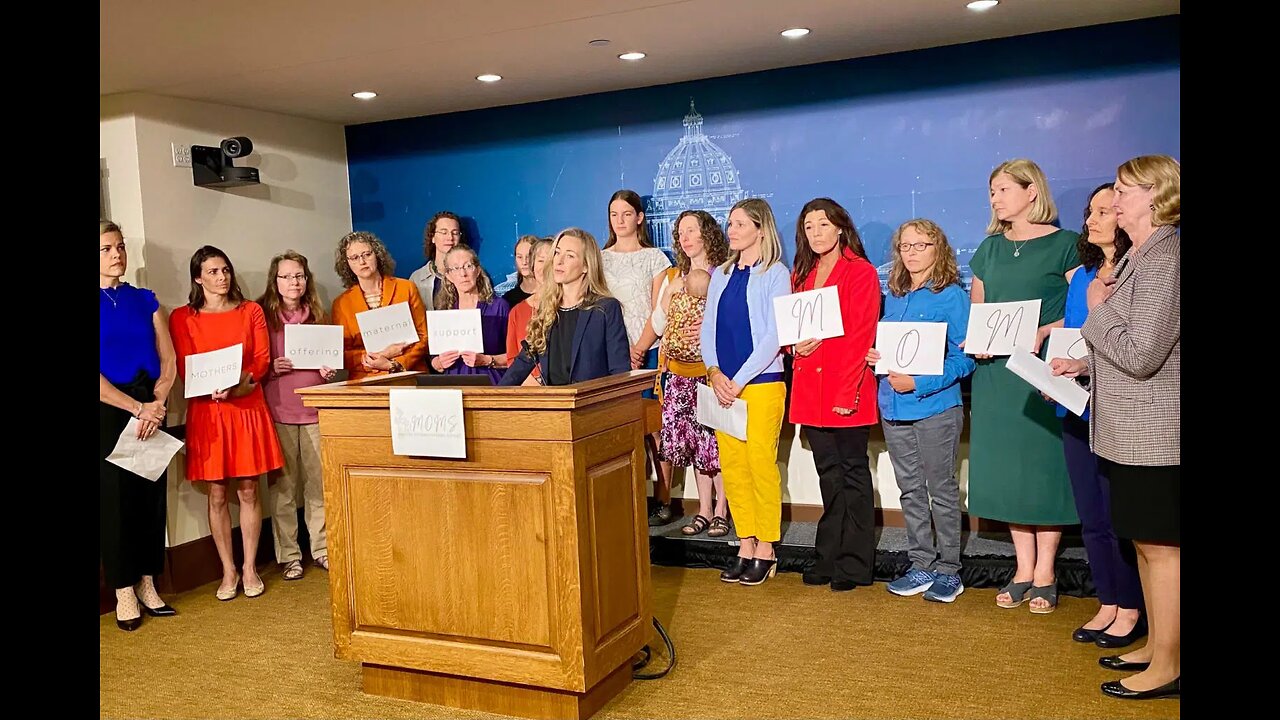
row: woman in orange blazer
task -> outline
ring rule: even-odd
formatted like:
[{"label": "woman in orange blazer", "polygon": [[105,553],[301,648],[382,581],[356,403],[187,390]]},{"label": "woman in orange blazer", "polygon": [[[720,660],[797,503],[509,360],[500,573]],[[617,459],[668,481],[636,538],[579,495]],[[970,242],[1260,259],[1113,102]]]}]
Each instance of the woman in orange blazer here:
[{"label": "woman in orange blazer", "polygon": [[830,198],[817,198],[804,205],[797,222],[796,251],[792,281],[793,293],[833,286],[837,287],[844,335],[823,340],[803,340],[795,345],[789,422],[804,426],[819,477],[824,509],[816,530],[816,565],[802,577],[808,585],[830,585],[833,591],[849,591],[860,585],[872,585],[875,547],[873,487],[867,450],[871,426],[878,422],[876,377],[865,359],[875,340],[880,311],[880,286],[875,267],[868,261],[859,236],[846,210]]},{"label": "woman in orange blazer", "polygon": [[[383,243],[372,233],[360,231],[347,234],[340,241],[335,258],[335,269],[347,290],[334,300],[331,313],[334,323],[344,327],[344,367],[350,372],[350,379],[357,379],[381,372],[387,373],[426,369],[423,359],[427,349],[427,333],[424,307],[418,289],[412,281],[393,277],[394,263]],[[385,348],[367,349],[364,345],[355,314],[407,301],[419,341],[411,344],[397,343]]]}]

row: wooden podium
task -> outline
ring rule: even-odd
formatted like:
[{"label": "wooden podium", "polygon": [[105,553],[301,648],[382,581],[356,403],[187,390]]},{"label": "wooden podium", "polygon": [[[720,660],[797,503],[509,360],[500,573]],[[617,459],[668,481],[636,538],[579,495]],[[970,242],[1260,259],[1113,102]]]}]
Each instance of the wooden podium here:
[{"label": "wooden podium", "polygon": [[367,693],[528,718],[588,718],[632,681],[631,659],[650,639],[652,606],[645,486],[645,411],[640,391],[652,386],[654,371],[634,372],[563,387],[462,387],[467,459],[396,456],[391,450],[389,388],[417,386],[414,372],[301,389],[305,405],[319,408],[335,657],[361,661],[363,690]]}]

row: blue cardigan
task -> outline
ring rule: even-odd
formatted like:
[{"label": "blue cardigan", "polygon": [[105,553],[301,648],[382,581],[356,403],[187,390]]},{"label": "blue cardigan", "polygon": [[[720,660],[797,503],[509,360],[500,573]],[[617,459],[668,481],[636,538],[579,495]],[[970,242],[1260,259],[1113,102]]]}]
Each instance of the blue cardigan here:
[{"label": "blue cardigan", "polygon": [[[751,335],[753,350],[742,366],[730,380],[743,387],[762,373],[781,373],[784,369],[774,313],[774,298],[790,294],[790,275],[785,265],[776,262],[765,270],[758,264],[750,268],[747,290],[747,301],[750,326],[749,331]],[[720,298],[728,284],[729,277],[722,266],[713,269],[700,337],[703,360],[708,368],[719,366],[716,348],[716,323]]]},{"label": "blue cardigan", "polygon": [[[570,377],[572,384],[631,371],[630,348],[620,302],[614,298],[605,296],[596,305],[583,309],[578,318],[573,339]],[[503,386],[521,385],[532,371],[536,362],[540,367],[542,379],[550,378],[548,353],[544,351],[534,359],[525,340],[520,352],[511,360],[511,364],[499,384]]]}]

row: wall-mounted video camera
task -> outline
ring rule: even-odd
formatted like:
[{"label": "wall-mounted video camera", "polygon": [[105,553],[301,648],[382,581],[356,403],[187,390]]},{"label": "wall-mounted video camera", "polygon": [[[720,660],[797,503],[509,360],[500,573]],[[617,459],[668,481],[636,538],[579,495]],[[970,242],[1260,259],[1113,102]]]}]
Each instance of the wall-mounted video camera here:
[{"label": "wall-mounted video camera", "polygon": [[223,188],[259,184],[259,172],[257,168],[234,166],[233,159],[249,155],[254,147],[250,138],[241,136],[224,139],[217,148],[197,145],[191,145],[191,156],[194,185],[202,187],[212,187]]}]

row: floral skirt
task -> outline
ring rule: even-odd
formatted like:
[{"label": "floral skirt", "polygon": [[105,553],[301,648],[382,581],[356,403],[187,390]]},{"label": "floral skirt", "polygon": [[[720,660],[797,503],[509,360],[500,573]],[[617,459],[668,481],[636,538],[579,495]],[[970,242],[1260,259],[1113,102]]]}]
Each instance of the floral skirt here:
[{"label": "floral skirt", "polygon": [[698,422],[696,414],[697,386],[706,383],[705,378],[689,378],[666,372],[662,408],[662,422],[659,457],[677,467],[693,466],[696,470],[709,475],[714,475],[720,471],[717,442],[714,431]]}]

